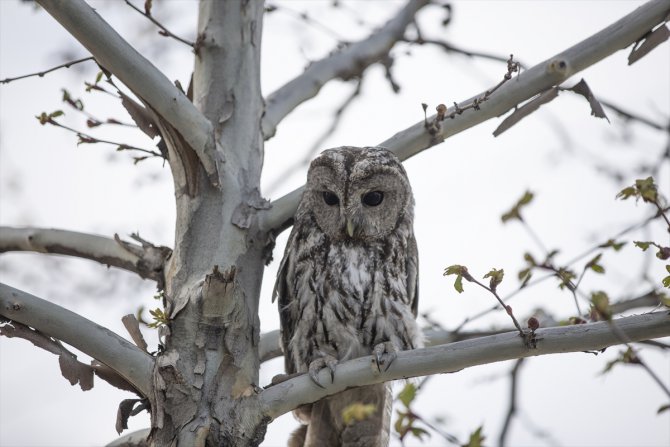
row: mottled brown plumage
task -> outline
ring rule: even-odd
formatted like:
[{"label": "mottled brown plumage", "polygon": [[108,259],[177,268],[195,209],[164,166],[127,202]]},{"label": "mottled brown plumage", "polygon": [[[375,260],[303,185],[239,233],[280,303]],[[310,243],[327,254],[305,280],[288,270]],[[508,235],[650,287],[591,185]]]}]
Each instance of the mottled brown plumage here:
[{"label": "mottled brown plumage", "polygon": [[[279,304],[286,373],[308,372],[317,383],[319,369],[330,368],[333,372],[337,362],[373,354],[379,368],[386,368],[393,361],[396,351],[416,348],[422,344],[416,324],[418,260],[413,228],[413,195],[404,169],[393,153],[381,148],[342,147],[325,151],[310,164],[307,182],[279,271],[275,289]],[[293,445],[320,445],[378,446],[388,444],[391,402],[389,385],[374,385],[344,392],[303,408],[296,413],[309,425],[303,437],[297,436]],[[346,427],[342,422],[341,410],[353,402],[372,403],[379,409],[371,418]]]}]

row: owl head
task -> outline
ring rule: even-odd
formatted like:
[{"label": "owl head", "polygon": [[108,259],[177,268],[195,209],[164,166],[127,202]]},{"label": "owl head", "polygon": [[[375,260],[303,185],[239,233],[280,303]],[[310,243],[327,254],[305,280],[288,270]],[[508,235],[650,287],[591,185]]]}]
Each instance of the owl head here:
[{"label": "owl head", "polygon": [[386,149],[378,147],[342,147],[323,151],[310,165],[306,187],[297,214],[297,219],[311,217],[325,234],[332,239],[357,240],[371,240],[384,238],[403,222],[411,224],[413,217],[413,197],[406,173],[401,163],[395,155]]}]

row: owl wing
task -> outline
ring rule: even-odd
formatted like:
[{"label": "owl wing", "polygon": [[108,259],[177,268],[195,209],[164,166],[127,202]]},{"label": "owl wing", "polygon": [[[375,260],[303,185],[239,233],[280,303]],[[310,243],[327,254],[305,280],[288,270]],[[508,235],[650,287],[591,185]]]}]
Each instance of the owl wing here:
[{"label": "owl wing", "polygon": [[281,347],[284,353],[285,367],[285,373],[291,374],[296,372],[293,364],[290,360],[291,356],[288,351],[289,343],[293,336],[295,331],[296,321],[291,316],[287,307],[292,298],[288,289],[288,273],[289,267],[293,262],[295,230],[289,236],[284,255],[279,266],[276,280],[273,291],[272,299],[273,303],[278,298],[278,303],[280,318]]},{"label": "owl wing", "polygon": [[407,259],[406,262],[408,302],[411,307],[414,316],[417,317],[418,305],[418,261],[419,263],[417,244],[414,235],[411,234],[408,241]]}]

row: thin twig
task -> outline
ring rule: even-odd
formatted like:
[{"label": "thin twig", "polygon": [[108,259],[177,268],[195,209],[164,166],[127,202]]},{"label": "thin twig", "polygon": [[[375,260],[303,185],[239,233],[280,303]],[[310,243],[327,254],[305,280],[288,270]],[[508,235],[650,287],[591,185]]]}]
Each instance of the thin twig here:
[{"label": "thin twig", "polygon": [[606,101],[599,99],[598,101],[604,106],[612,110],[623,118],[627,121],[635,121],[646,125],[660,131],[670,132],[670,125],[662,125],[647,118],[641,116],[629,111],[625,110],[618,106]]},{"label": "thin twig", "polygon": [[191,47],[191,48],[195,48],[195,43],[184,39],[176,35],[170,31],[163,25],[155,19],[149,14],[133,5],[129,0],[125,0],[125,3],[133,9],[145,17],[162,30],[158,33],[166,37],[171,37],[178,41],[183,43]]},{"label": "thin twig", "polygon": [[506,446],[506,440],[512,420],[517,411],[518,385],[518,378],[520,369],[524,362],[525,358],[516,359],[514,366],[510,372],[510,397],[507,414],[499,437],[498,445],[502,447]]},{"label": "thin twig", "polygon": [[324,33],[335,40],[340,44],[344,44],[348,41],[335,30],[316,20],[309,16],[308,12],[300,12],[287,7],[285,5],[279,6],[274,4],[270,6],[276,10],[281,11],[290,15],[296,19],[301,20]]},{"label": "thin twig", "polygon": [[35,76],[42,77],[47,74],[51,72],[55,71],[61,68],[69,68],[70,66],[94,59],[94,58],[90,56],[85,58],[84,58],[62,64],[43,71],[27,74],[12,78],[8,78],[0,80],[0,84],[3,84],[22,79]]},{"label": "thin twig", "polygon": [[100,139],[93,136],[64,125],[50,118],[45,122],[69,131],[75,133],[80,140],[77,144],[84,144],[103,143],[117,146],[117,150],[132,150],[142,152],[157,157],[164,157],[158,152],[141,148],[126,144],[108,140]]},{"label": "thin twig", "polygon": [[323,149],[323,144],[338,128],[344,113],[360,94],[364,76],[361,76],[357,81],[356,86],[352,92],[345,99],[339,107],[335,111],[330,125],[314,142],[301,161],[292,165],[279,175],[275,181],[269,185],[267,194],[271,195],[274,190],[285,181],[290,173],[294,172],[298,169],[307,165],[312,159],[319,149]]}]

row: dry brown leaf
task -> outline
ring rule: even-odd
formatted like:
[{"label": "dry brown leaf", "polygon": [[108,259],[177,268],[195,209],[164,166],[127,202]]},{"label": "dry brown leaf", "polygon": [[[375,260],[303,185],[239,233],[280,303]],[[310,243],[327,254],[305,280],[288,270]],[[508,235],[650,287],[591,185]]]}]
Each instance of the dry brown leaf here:
[{"label": "dry brown leaf", "polygon": [[647,35],[639,46],[638,45],[640,41],[636,42],[636,43],[628,57],[628,65],[631,65],[645,56],[657,46],[666,41],[670,36],[670,31],[666,25],[663,25]]},{"label": "dry brown leaf", "polygon": [[503,121],[492,134],[496,137],[516,124],[522,119],[534,112],[542,105],[551,101],[557,97],[559,91],[557,87],[552,87],[552,88],[543,92],[539,96],[523,105],[523,106],[519,108]]}]

